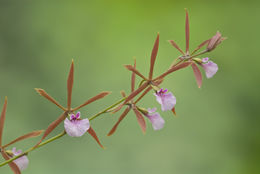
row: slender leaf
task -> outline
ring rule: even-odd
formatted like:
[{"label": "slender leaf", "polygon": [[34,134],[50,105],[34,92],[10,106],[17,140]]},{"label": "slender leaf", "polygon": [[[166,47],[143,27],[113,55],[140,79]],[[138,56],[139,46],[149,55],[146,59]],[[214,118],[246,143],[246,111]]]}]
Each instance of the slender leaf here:
[{"label": "slender leaf", "polygon": [[192,63],[191,65],[195,76],[198,87],[200,88],[202,84],[202,76],[201,72],[195,63]]},{"label": "slender leaf", "polygon": [[36,147],[51,133],[64,119],[65,121],[66,115],[67,117],[67,112],[65,112],[61,115],[54,121],[48,126],[43,135],[41,139],[34,147]]},{"label": "slender leaf", "polygon": [[157,35],[156,41],[155,41],[153,49],[151,55],[150,64],[149,79],[150,80],[152,79],[154,67],[155,62],[158,51],[159,45],[159,32]]},{"label": "slender leaf", "polygon": [[146,124],[144,119],[142,115],[136,108],[135,106],[133,109],[134,113],[135,112],[137,120],[141,128],[143,133],[145,134],[146,130]]},{"label": "slender leaf", "polygon": [[36,137],[40,135],[41,135],[44,130],[37,130],[39,131],[34,131],[19,137],[7,144],[2,147],[5,148],[15,143],[25,139],[30,138]]},{"label": "slender leaf", "polygon": [[39,88],[35,88],[36,92],[47,99],[48,100],[55,104],[56,105],[63,110],[66,111],[66,110],[67,109],[62,106],[54,99],[48,94],[45,92],[45,90]]},{"label": "slender leaf", "polygon": [[88,130],[88,132],[96,141],[100,146],[100,147],[104,149],[104,147],[100,142],[95,132],[91,126]]},{"label": "slender leaf", "polygon": [[72,92],[74,77],[74,62],[72,59],[72,61],[69,74],[67,81],[67,109],[70,110],[71,108]]},{"label": "slender leaf", "polygon": [[116,123],[107,135],[107,136],[111,136],[113,133],[114,135],[114,133],[116,130],[120,122],[123,120],[130,110],[130,107],[127,107],[121,115]]},{"label": "slender leaf", "polygon": [[0,148],[2,145],[2,139],[4,124],[6,116],[7,101],[7,97],[5,97],[5,100],[3,108],[1,113],[0,122]]},{"label": "slender leaf", "polygon": [[[20,170],[17,165],[13,162],[12,162],[8,163],[8,164],[14,173],[15,174],[21,174]],[[5,160],[9,160],[10,158],[5,151],[2,151],[1,153],[3,157]]]},{"label": "slender leaf", "polygon": [[111,93],[112,92],[104,91],[106,92],[102,92],[95,96],[91,98],[81,105],[71,110],[73,111],[77,110],[91,103],[104,97]]}]

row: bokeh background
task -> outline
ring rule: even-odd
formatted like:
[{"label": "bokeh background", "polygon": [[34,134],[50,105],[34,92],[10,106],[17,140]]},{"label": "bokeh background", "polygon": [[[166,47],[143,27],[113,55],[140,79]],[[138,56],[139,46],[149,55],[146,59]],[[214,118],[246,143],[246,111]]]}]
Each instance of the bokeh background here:
[{"label": "bokeh background", "polygon": [[[149,123],[147,133],[143,135],[132,112],[123,121],[114,135],[110,137],[105,136],[118,118],[120,113],[104,115],[93,121],[92,125],[107,150],[102,150],[89,135],[79,138],[65,137],[29,154],[30,162],[29,168],[24,173],[30,174],[35,173],[40,174],[53,173],[130,174],[134,173],[151,174],[161,173],[166,174],[260,174],[260,165],[259,90],[259,33],[260,29],[259,20],[259,1],[246,1],[240,0],[220,1],[197,0],[179,1],[175,0],[147,1],[134,0],[130,1],[58,1],[0,0],[0,103],[2,108],[5,95],[9,99],[4,135],[4,143],[20,135],[38,129],[45,129],[61,112],[57,107],[38,95],[33,89],[39,87],[44,89],[62,104],[66,104],[66,81],[72,57],[75,61],[75,83],[73,95],[73,106],[77,105],[104,90],[113,91],[111,95],[100,101],[94,103],[81,110],[84,117],[89,117],[120,98],[119,91],[123,89],[128,93],[130,89],[130,73],[123,68],[122,64],[131,64],[135,55],[138,69],[144,73],[148,73],[149,57],[157,32],[160,32],[160,46],[155,68],[155,74],[162,73],[179,54],[166,40],[173,39],[184,48],[184,23],[185,15],[184,8],[188,8],[190,14],[191,38],[191,48],[195,48],[200,42],[214,35],[217,30],[229,38],[208,56],[219,65],[219,71],[214,78],[208,80],[204,77],[202,89],[197,88],[191,68],[174,73],[166,79],[162,86],[171,90],[177,98],[176,108],[178,117],[173,117],[171,112],[160,112],[166,122],[164,129],[155,132]],[[140,104],[144,107],[159,107],[153,95],[149,93]],[[38,139],[17,143],[17,148],[26,149],[34,144]],[[12,173],[7,165],[0,169],[1,174]],[[64,128],[61,124],[52,134],[58,133]]]}]

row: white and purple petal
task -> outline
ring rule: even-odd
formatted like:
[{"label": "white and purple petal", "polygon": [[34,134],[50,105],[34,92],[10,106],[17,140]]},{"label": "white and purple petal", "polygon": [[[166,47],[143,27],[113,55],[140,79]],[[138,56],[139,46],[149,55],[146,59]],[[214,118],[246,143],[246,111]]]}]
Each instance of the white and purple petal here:
[{"label": "white and purple petal", "polygon": [[206,63],[201,64],[201,65],[205,71],[207,79],[208,78],[210,78],[214,76],[218,70],[218,65],[212,61],[209,61]]},{"label": "white and purple petal", "polygon": [[148,109],[148,114],[145,114],[145,116],[149,119],[152,124],[153,129],[155,130],[159,130],[163,128],[165,123],[164,119],[162,118],[158,112],[156,112],[156,108],[150,109],[149,107]]},{"label": "white and purple petal", "polygon": [[167,93],[161,92],[161,89],[160,92],[158,92],[154,94],[156,97],[157,102],[160,104],[161,104],[161,110],[163,111],[172,110],[176,104],[176,99],[175,97],[171,92]]},{"label": "white and purple petal", "polygon": [[[28,167],[29,161],[29,160],[27,156],[25,155],[15,160],[14,161],[14,162],[22,172],[24,170]],[[16,148],[13,148],[12,151],[14,155],[14,157],[19,155],[23,152],[20,150],[16,151]]]},{"label": "white and purple petal", "polygon": [[84,135],[85,132],[90,128],[90,124],[88,119],[86,119],[70,120],[66,118],[64,122],[64,127],[67,134],[72,137],[79,137],[83,135]]}]

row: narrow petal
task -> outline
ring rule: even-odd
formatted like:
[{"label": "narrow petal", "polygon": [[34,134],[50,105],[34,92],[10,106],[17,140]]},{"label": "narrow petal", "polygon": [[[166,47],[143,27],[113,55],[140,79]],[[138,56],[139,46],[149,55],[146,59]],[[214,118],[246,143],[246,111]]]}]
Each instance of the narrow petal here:
[{"label": "narrow petal", "polygon": [[192,54],[190,55],[192,55],[199,50],[211,40],[209,39],[204,41],[192,52]]},{"label": "narrow petal", "polygon": [[122,97],[126,97],[126,94],[124,90],[121,90],[120,93]]},{"label": "narrow petal", "polygon": [[45,131],[44,134],[41,139],[34,147],[36,147],[50,134],[62,121],[66,118],[67,114],[67,112],[64,112],[63,114],[59,116],[56,120],[51,123]]},{"label": "narrow petal", "polygon": [[1,113],[0,122],[0,148],[2,145],[2,139],[4,124],[6,115],[7,101],[7,97],[5,97],[5,100],[3,108]]},{"label": "narrow petal", "polygon": [[[8,164],[14,173],[15,174],[21,174],[19,167],[13,162],[12,162],[8,163]],[[5,160],[9,160],[11,158],[5,153],[7,152],[2,151],[1,153],[3,157]]]},{"label": "narrow petal", "polygon": [[190,65],[191,65],[191,62],[184,62],[176,66],[171,67],[171,68],[161,75],[155,78],[154,81],[157,80],[162,79],[166,76],[172,73],[173,72],[174,72],[181,69],[185,68]]},{"label": "narrow petal", "polygon": [[211,61],[208,61],[210,62],[201,65],[205,71],[206,75],[207,78],[211,78],[215,75],[218,70],[218,65],[215,63]]},{"label": "narrow petal", "polygon": [[159,45],[159,32],[157,35],[156,41],[155,41],[153,49],[151,54],[150,65],[149,78],[151,81],[153,74],[154,65],[158,51]]},{"label": "narrow petal", "polygon": [[[132,73],[131,80],[131,91],[132,93],[135,89],[135,81],[136,75],[133,71]],[[134,69],[136,69],[136,58],[134,61]]]},{"label": "narrow petal", "polygon": [[88,119],[76,120],[69,120],[66,118],[64,122],[64,127],[67,134],[72,137],[79,137],[85,134],[85,132],[89,129],[90,125],[89,121]]},{"label": "narrow petal", "polygon": [[88,132],[96,141],[100,146],[100,147],[104,149],[104,147],[100,142],[95,132],[91,126],[88,130]]},{"label": "narrow petal", "polygon": [[199,69],[195,63],[194,63],[191,65],[195,76],[198,87],[200,88],[202,84],[202,75]]},{"label": "narrow petal", "polygon": [[169,40],[169,43],[173,46],[183,55],[186,55],[184,53],[180,48],[173,40]]},{"label": "narrow petal", "polygon": [[107,136],[111,136],[113,133],[114,135],[114,133],[116,130],[120,122],[123,120],[130,110],[130,109],[128,106],[121,115],[116,123],[107,135]]},{"label": "narrow petal", "polygon": [[135,112],[137,120],[141,128],[143,133],[145,134],[146,130],[146,124],[144,119],[141,113],[134,107],[133,110]]},{"label": "narrow petal", "polygon": [[106,96],[112,92],[110,92],[104,91],[106,92],[102,92],[95,96],[91,98],[81,105],[71,110],[73,111],[77,110],[95,101],[105,97]]},{"label": "narrow petal", "polygon": [[113,113],[114,113],[120,110],[125,104],[131,100],[137,95],[140,93],[147,87],[149,83],[147,82],[146,82],[143,84],[137,89],[133,92],[125,99],[124,103],[123,103],[114,109]]},{"label": "narrow petal", "polygon": [[71,65],[70,70],[67,81],[67,109],[70,110],[71,108],[72,92],[74,77],[74,62],[73,59]]},{"label": "narrow petal", "polygon": [[42,132],[45,130],[37,130],[39,131],[34,131],[19,137],[7,144],[2,147],[5,148],[13,144],[22,140],[30,138],[37,137],[42,134]]},{"label": "narrow petal", "polygon": [[39,88],[35,88],[36,92],[47,99],[48,100],[55,104],[56,105],[60,108],[65,111],[67,109],[62,106],[54,99],[48,94],[45,92],[45,90]]},{"label": "narrow petal", "polygon": [[190,34],[189,19],[188,13],[187,9],[185,9],[186,11],[186,18],[185,29],[186,43],[186,54],[189,54],[189,44]]},{"label": "narrow petal", "polygon": [[[29,160],[27,156],[25,155],[23,156],[22,156],[17,159],[13,161],[18,167],[21,171],[25,170],[28,166],[29,164]],[[13,151],[14,157],[19,155],[23,152],[21,150],[17,151],[16,152],[16,148],[13,148],[12,153]]]},{"label": "narrow petal", "polygon": [[175,107],[173,107],[172,112],[175,116],[177,116]]},{"label": "narrow petal", "polygon": [[131,71],[145,80],[147,80],[147,78],[143,76],[140,72],[131,65],[124,65],[127,70]]}]

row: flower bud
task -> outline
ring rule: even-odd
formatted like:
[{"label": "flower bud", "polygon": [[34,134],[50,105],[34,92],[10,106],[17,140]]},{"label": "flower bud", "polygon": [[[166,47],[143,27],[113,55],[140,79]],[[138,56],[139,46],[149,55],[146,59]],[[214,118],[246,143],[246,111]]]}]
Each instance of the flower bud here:
[{"label": "flower bud", "polygon": [[219,32],[217,32],[216,35],[213,36],[209,41],[207,47],[207,51],[209,52],[215,49],[217,46],[218,45],[224,40],[227,38],[222,37],[221,33]]}]

